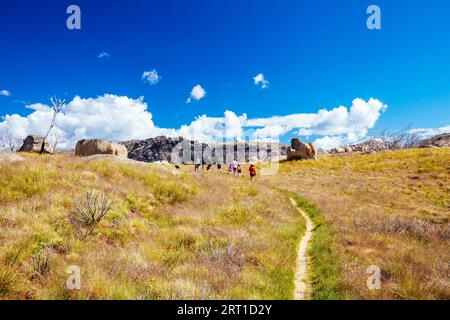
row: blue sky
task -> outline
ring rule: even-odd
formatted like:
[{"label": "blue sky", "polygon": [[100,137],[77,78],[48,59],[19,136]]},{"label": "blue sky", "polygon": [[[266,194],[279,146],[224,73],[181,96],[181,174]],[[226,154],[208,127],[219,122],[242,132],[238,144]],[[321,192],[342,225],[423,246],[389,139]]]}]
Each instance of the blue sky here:
[{"label": "blue sky", "polygon": [[[107,94],[137,98],[143,96],[156,126],[163,128],[179,128],[190,123],[198,116],[223,117],[226,109],[240,116],[245,113],[250,118],[265,118],[303,113],[314,114],[324,107],[329,110],[342,105],[350,108],[355,97],[367,101],[372,97],[389,106],[380,116],[371,132],[387,128],[394,129],[411,125],[416,128],[439,128],[450,124],[450,1],[446,0],[423,1],[335,0],[300,1],[226,0],[144,0],[112,1],[108,0],[36,1],[3,1],[0,13],[0,90],[8,90],[9,96],[0,94],[0,116],[15,114],[25,117],[35,111],[25,108],[26,104],[43,103],[48,104],[50,95],[58,95],[71,101],[74,96],[93,98]],[[69,31],[66,27],[66,9],[71,3],[81,7],[82,30]],[[382,30],[369,30],[366,26],[366,9],[371,4],[378,4],[382,13]],[[199,84],[207,93],[199,102],[185,103],[192,89]],[[153,86],[142,80],[143,72],[156,69],[161,80]],[[261,72],[270,83],[267,89],[256,86],[252,78]],[[110,57],[98,58],[101,52],[109,53]],[[316,132],[313,136],[321,136],[327,133]]]}]

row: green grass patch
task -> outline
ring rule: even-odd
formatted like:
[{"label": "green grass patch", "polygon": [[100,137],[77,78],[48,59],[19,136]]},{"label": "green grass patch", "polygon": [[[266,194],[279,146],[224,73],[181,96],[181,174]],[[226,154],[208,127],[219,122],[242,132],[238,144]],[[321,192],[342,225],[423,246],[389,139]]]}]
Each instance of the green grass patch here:
[{"label": "green grass patch", "polygon": [[341,277],[343,270],[343,258],[332,248],[336,248],[336,239],[331,229],[326,224],[320,212],[315,206],[311,204],[304,198],[292,192],[287,192],[291,198],[295,200],[298,206],[306,212],[313,222],[315,226],[312,240],[312,244],[309,249],[308,254],[311,258],[311,265],[308,276],[312,287],[311,298],[315,300],[340,300],[345,298],[343,293],[344,285]]}]

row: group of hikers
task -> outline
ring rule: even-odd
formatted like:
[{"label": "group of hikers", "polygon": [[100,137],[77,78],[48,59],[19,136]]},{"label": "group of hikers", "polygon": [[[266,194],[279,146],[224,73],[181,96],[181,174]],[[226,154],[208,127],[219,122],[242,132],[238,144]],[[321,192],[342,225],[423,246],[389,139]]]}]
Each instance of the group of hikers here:
[{"label": "group of hikers", "polygon": [[[228,174],[233,174],[233,176],[241,177],[243,172],[243,168],[241,164],[235,159],[232,163],[229,164],[228,169]],[[250,164],[250,166],[248,170],[249,172],[250,178],[253,180],[256,176],[256,168],[254,164]],[[196,163],[195,167],[195,171],[199,171],[198,170],[202,165],[199,159]],[[207,167],[207,171],[209,172],[211,171],[213,166],[212,164],[208,164]],[[217,167],[218,171],[222,171],[222,165],[217,163]]]}]

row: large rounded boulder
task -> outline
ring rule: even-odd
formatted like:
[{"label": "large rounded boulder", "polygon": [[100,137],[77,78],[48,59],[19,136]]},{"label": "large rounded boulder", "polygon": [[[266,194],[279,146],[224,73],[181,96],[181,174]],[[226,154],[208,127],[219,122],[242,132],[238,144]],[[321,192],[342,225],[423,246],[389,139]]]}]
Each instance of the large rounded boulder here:
[{"label": "large rounded boulder", "polygon": [[288,161],[295,160],[316,160],[317,158],[317,150],[315,146],[313,144],[309,143],[305,143],[300,140],[301,139],[295,138],[291,140],[291,148],[287,153],[287,159]]},{"label": "large rounded boulder", "polygon": [[75,155],[85,157],[96,155],[111,155],[116,156],[122,158],[128,158],[128,152],[126,147],[120,144],[114,143],[104,140],[94,139],[89,140],[81,140],[77,142],[75,150]]},{"label": "large rounded boulder", "polygon": [[44,144],[44,138],[40,136],[36,136],[30,135],[24,139],[23,144],[19,150],[17,151],[21,152],[40,153],[45,153],[52,154],[54,151],[52,147],[47,143],[45,142]]}]

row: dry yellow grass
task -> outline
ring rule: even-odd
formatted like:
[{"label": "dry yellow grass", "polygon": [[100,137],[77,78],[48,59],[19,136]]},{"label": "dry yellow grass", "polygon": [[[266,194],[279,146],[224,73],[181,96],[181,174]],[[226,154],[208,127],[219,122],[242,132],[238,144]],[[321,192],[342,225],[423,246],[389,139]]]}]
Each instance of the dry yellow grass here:
[{"label": "dry yellow grass", "polygon": [[[0,165],[0,299],[292,299],[294,287],[293,280],[297,246],[305,228],[303,219],[291,206],[287,198],[293,197],[313,219],[317,227],[309,253],[312,259],[310,277],[313,299],[449,299],[450,213],[450,149],[429,149],[390,152],[368,155],[325,156],[316,161],[281,163],[279,172],[272,176],[259,176],[252,182],[248,177],[238,178],[219,172],[194,174],[192,166],[176,172],[171,166],[154,166],[98,160],[89,162],[67,155],[48,156],[26,155],[26,162]],[[116,201],[109,215],[97,225],[89,239],[79,239],[68,217],[74,209],[74,200],[90,190],[101,191]],[[382,285],[380,290],[368,290],[366,269],[372,264],[382,269]],[[81,268],[82,290],[68,290],[66,268],[74,264]],[[38,272],[32,258],[45,257],[49,248],[52,253],[48,269]]]},{"label": "dry yellow grass", "polygon": [[[325,267],[321,264],[334,262],[330,286],[337,286],[339,294],[327,291],[327,285],[323,286],[322,274],[313,273],[312,277],[316,298],[397,299],[450,299],[450,149],[422,149],[380,153],[372,155],[357,154],[340,156],[324,156],[316,162],[310,161],[286,163],[281,165],[279,173],[266,181],[289,189],[306,198],[309,204],[314,204],[323,217],[326,228],[326,235],[321,234],[319,241],[328,245],[320,250],[313,248],[311,253],[316,260],[316,268]],[[382,273],[382,286],[380,290],[369,290],[366,285],[367,278],[366,269],[372,265],[380,266]]]},{"label": "dry yellow grass", "polygon": [[[238,180],[224,174],[193,175],[189,167],[189,172],[177,171],[169,166],[152,166],[99,160],[88,162],[67,155],[47,156],[26,155],[26,161],[18,164],[0,164],[0,243],[0,299],[7,299],[225,299],[291,299],[293,291],[293,268],[297,243],[304,227],[302,219],[276,191],[270,188],[256,188],[246,179]],[[86,239],[79,238],[69,217],[74,208],[74,201],[90,190],[102,192],[115,201],[111,212],[96,226],[92,235]],[[71,264],[81,268],[81,290],[68,290],[66,286],[66,270]],[[48,267],[38,272],[33,257],[49,258]]]}]

